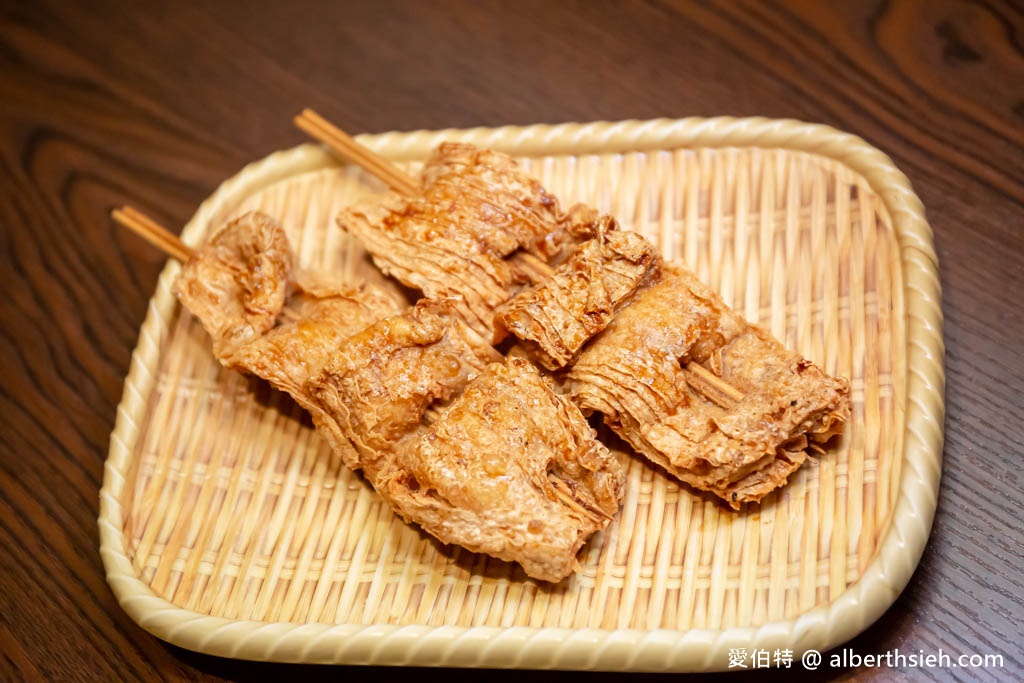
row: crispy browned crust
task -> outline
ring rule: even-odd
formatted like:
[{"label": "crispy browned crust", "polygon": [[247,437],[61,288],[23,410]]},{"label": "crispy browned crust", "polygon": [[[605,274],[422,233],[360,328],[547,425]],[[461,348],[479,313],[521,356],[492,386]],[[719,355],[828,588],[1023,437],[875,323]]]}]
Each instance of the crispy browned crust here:
[{"label": "crispy browned crust", "polygon": [[595,436],[576,406],[553,390],[529,362],[513,358],[501,364],[499,355],[452,312],[439,304],[423,303],[408,312],[385,319],[350,339],[323,371],[307,383],[306,392],[314,404],[314,420],[330,440],[353,443],[357,460],[346,464],[364,471],[369,481],[399,514],[444,542],[519,563],[531,577],[557,582],[572,572],[578,550],[594,532],[606,526],[621,504],[625,471]]},{"label": "crispy browned crust", "polygon": [[500,340],[506,333],[511,333],[523,342],[535,360],[550,370],[559,370],[574,361],[585,343],[609,324],[618,309],[657,272],[660,261],[653,246],[637,233],[620,230],[612,217],[604,216],[593,221],[590,227],[590,238],[578,245],[565,262],[556,268],[549,278],[521,292],[497,309],[495,317],[496,339]]},{"label": "crispy browned crust", "polygon": [[499,363],[501,356],[453,311],[451,302],[425,302],[405,310],[383,293],[337,284],[308,274],[294,278],[287,241],[278,223],[263,214],[248,214],[219,231],[185,267],[174,288],[185,305],[197,315],[213,338],[216,356],[226,366],[257,374],[288,392],[313,415],[315,425],[349,467],[362,471],[395,511],[441,540],[521,564],[531,577],[557,582],[575,570],[577,551],[596,530],[604,528],[622,503],[624,470],[599,441],[574,404],[555,393],[532,365],[520,359]]},{"label": "crispy browned crust", "polygon": [[518,285],[537,276],[534,270],[513,255],[526,254],[543,264],[559,253],[566,238],[557,201],[507,155],[464,144],[444,143],[427,163],[422,172],[422,194],[410,198],[392,194],[344,210],[337,220],[341,228],[357,237],[381,270],[406,285],[421,290],[427,300],[452,300],[455,311],[477,332],[490,338],[495,307],[510,297]]},{"label": "crispy browned crust", "polygon": [[619,509],[624,491],[625,471],[595,435],[578,409],[569,399],[559,396],[531,364],[520,358],[489,365],[410,447],[402,449],[375,477],[375,486],[398,512],[441,540],[520,564],[530,577],[557,582],[574,572],[577,552],[596,531],[605,528]]},{"label": "crispy browned crust", "polygon": [[[520,228],[524,197],[546,196],[538,184],[525,180],[509,160],[464,145],[442,148],[424,170],[424,197],[345,214],[340,223],[359,236],[383,270],[432,297],[455,296],[455,309],[475,330],[486,335],[493,328],[495,342],[512,333],[519,341],[512,351],[555,371],[566,371],[568,389],[584,410],[602,412],[607,423],[639,452],[685,482],[718,495],[734,507],[760,499],[779,486],[806,460],[807,450],[835,435],[851,413],[847,383],[831,377],[725,307],[720,298],[680,264],[661,265],[653,246],[639,235],[616,229],[614,220],[580,204],[559,218],[554,202],[532,202],[551,210],[531,231]],[[534,249],[545,260],[506,258],[522,253],[548,229],[562,245],[585,239],[566,255]],[[517,291],[515,271],[533,284]],[[497,205],[505,215],[493,221]],[[437,207],[458,207],[446,214]]]},{"label": "crispy browned crust", "polygon": [[850,414],[849,390],[845,381],[830,377],[818,367],[789,350],[763,330],[747,323],[722,303],[721,298],[680,265],[668,265],[661,281],[638,295],[584,351],[569,373],[569,390],[585,411],[601,411],[607,424],[639,452],[687,484],[717,494],[733,507],[759,500],[783,483],[804,462],[809,442],[823,443],[839,430]]}]

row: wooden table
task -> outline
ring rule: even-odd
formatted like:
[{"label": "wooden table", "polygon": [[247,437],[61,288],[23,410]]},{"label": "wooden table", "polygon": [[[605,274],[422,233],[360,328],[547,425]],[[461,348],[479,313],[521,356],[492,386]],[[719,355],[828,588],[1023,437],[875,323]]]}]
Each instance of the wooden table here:
[{"label": "wooden table", "polygon": [[[92,3],[4,2],[0,39],[2,334],[0,482],[0,679],[115,680],[162,678],[201,680],[299,677],[388,676],[388,672],[242,663],[185,652],[149,636],[124,615],[106,584],[97,547],[98,489],[128,361],[164,256],[110,221],[110,208],[128,200],[169,225],[180,226],[218,183],[249,162],[306,139],[289,122],[302,106],[314,107],[351,132],[589,120],[720,115],[786,117],[822,122],[860,135],[883,150],[909,175],[928,212],[940,258],[948,376],[945,468],[934,531],[918,570],[895,606],[849,646],[862,655],[890,650],[1005,655],[1003,671],[917,670],[926,679],[1021,676],[1024,621],[1024,538],[1020,523],[1024,421],[1024,62],[1022,11],[1002,2],[797,3],[700,5],[668,2],[523,2],[171,3],[165,6],[103,0]],[[888,679],[891,671],[832,671],[832,676]],[[478,672],[450,672],[452,679],[478,680]],[[560,682],[567,674],[539,674]]]}]

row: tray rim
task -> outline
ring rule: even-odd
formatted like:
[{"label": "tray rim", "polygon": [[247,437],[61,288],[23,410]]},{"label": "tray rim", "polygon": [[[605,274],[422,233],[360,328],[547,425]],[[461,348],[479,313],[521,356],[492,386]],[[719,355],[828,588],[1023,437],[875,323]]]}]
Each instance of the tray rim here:
[{"label": "tray rim", "polygon": [[[936,508],[942,461],[945,377],[940,282],[931,229],[908,179],[885,154],[858,137],[824,125],[777,119],[717,117],[414,131],[357,136],[358,141],[393,160],[423,159],[442,139],[457,139],[523,156],[644,151],[690,147],[745,147],[778,148],[815,154],[837,161],[863,176],[887,208],[900,249],[906,316],[906,394],[903,460],[899,488],[890,523],[862,577],[832,601],[789,619],[751,627],[675,630],[533,628],[267,623],[214,617],[179,607],[157,595],[135,574],[124,547],[121,495],[139,427],[136,422],[155,379],[150,369],[158,357],[175,301],[170,288],[181,266],[170,260],[160,275],[130,363],[104,469],[99,520],[100,551],[109,584],[121,606],[135,622],[155,636],[183,648],[231,658],[302,663],[649,671],[724,671],[730,648],[792,649],[796,658],[809,649],[825,651],[858,635],[891,606],[912,576],[927,542]],[[306,170],[343,165],[319,145],[304,144],[251,163],[223,183],[202,204],[182,232],[183,240],[193,244],[208,220],[227,199]]]}]

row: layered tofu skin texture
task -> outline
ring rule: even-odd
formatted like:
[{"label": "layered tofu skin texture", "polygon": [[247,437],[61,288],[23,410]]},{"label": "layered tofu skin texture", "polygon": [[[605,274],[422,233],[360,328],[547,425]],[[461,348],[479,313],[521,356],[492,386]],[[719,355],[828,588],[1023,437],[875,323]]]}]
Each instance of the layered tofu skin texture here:
[{"label": "layered tofu skin texture", "polygon": [[344,210],[338,218],[340,227],[359,240],[380,270],[423,295],[414,304],[382,290],[296,269],[284,230],[267,214],[248,213],[220,228],[183,268],[174,292],[210,333],[216,357],[223,365],[265,378],[310,412],[317,429],[347,466],[361,473],[394,511],[440,541],[516,563],[531,577],[556,583],[577,570],[579,549],[618,514],[626,486],[625,464],[601,442],[586,418],[594,413],[640,455],[688,485],[714,494],[734,508],[763,499],[842,428],[850,413],[849,388],[735,313],[680,263],[665,262],[646,239],[582,204],[563,212],[557,200],[506,155],[464,144],[443,143],[424,166],[416,196],[387,193]]}]

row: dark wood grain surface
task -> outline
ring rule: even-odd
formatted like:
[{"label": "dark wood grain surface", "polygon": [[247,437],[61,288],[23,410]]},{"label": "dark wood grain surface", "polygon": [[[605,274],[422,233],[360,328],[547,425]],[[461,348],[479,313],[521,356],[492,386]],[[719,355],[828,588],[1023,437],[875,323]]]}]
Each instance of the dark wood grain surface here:
[{"label": "dark wood grain surface", "polygon": [[[238,662],[184,652],[149,636],[124,614],[106,585],[97,546],[98,489],[129,359],[164,257],[109,221],[109,209],[128,200],[169,225],[182,225],[211,190],[246,163],[305,140],[289,121],[304,106],[311,106],[351,132],[701,115],[790,117],[829,124],[862,136],[891,155],[910,178],[927,209],[940,259],[948,375],[944,473],[933,534],[914,578],[893,607],[849,647],[862,654],[891,650],[1004,655],[1003,670],[913,670],[911,678],[1007,680],[1021,675],[1024,616],[1024,536],[1021,530],[1024,442],[1024,20],[1021,5],[993,0],[973,2],[691,3],[673,2],[267,2],[153,3],[100,0],[87,3],[4,0],[0,25],[0,557],[0,680],[246,680],[280,676],[325,679],[394,677],[389,670],[299,667]],[[892,670],[828,671],[834,677],[892,678]],[[479,673],[446,672],[451,679],[479,680]],[[561,681],[572,674],[540,674],[538,678]]]}]

